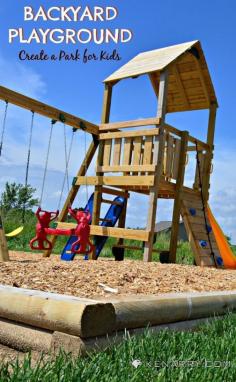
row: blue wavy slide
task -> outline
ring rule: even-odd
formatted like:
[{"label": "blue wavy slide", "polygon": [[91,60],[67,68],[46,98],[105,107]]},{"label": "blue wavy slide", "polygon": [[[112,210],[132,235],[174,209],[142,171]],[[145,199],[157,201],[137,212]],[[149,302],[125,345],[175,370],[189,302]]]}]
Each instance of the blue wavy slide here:
[{"label": "blue wavy slide", "polygon": [[[118,202],[120,204],[115,204],[111,205],[107,212],[101,225],[105,227],[114,227],[118,220],[120,216],[124,206],[125,198],[119,196],[114,199],[114,202]],[[67,242],[61,254],[61,260],[67,261],[71,261],[75,258],[75,254],[71,253],[71,247],[73,243],[77,240],[77,236],[71,236]],[[96,258],[98,258],[107,240],[108,236],[96,236],[95,238],[96,254]],[[88,210],[92,217],[93,208],[94,194],[92,194],[89,199],[87,205],[85,206],[85,210]]]}]

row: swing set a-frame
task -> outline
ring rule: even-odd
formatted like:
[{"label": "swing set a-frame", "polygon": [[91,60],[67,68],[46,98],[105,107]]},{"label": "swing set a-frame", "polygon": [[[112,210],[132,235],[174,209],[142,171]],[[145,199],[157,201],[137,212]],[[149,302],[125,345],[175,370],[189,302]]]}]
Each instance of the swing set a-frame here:
[{"label": "swing set a-frame", "polygon": [[[101,124],[99,126],[0,86],[0,99],[45,116],[55,121],[61,121],[74,129],[81,129],[92,135],[93,140],[76,175],[63,207],[57,217],[57,229],[66,230],[75,228],[75,224],[65,222],[69,209],[72,205],[81,186],[86,185],[94,186],[92,217],[89,234],[93,237],[111,237],[116,238],[115,252],[122,255],[127,248],[132,248],[124,242],[128,239],[143,242],[143,261],[152,261],[158,198],[174,199],[169,252],[160,255],[161,261],[176,263],[179,223],[182,216],[197,266],[236,268],[236,262],[208,206],[210,179],[214,146],[215,121],[218,104],[205,58],[199,40],[147,52],[140,54],[119,69],[105,80],[105,86]],[[140,76],[148,77],[157,98],[157,115],[150,118],[110,123],[110,114],[113,88],[120,82],[129,78],[135,79]],[[209,116],[206,142],[191,136],[188,131],[182,131],[166,123],[166,113],[189,111],[209,109]],[[126,229],[127,202],[131,192],[144,195],[148,200],[148,209],[146,229]],[[122,210],[118,218],[118,226],[100,224],[105,220],[101,215],[101,204],[119,205],[119,202],[106,199],[105,194],[123,198]],[[186,186],[185,176],[189,153],[195,153],[195,174],[192,187]],[[97,150],[97,162],[94,176],[87,176],[87,171]],[[53,247],[43,253],[45,257],[50,256],[56,240],[56,236],[50,238]],[[4,234],[0,238],[3,252]],[[98,258],[94,250],[90,258]]]}]

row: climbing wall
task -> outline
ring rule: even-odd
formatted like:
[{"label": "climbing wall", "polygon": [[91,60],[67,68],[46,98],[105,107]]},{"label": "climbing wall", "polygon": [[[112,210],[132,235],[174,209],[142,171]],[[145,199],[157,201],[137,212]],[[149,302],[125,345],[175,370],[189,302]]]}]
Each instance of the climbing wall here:
[{"label": "climbing wall", "polygon": [[[201,198],[200,193],[192,191],[194,192],[184,192],[181,204],[181,213],[189,240],[192,250],[194,254],[196,264],[200,266],[213,267],[222,267],[220,253],[213,233],[207,217],[207,230],[204,217],[203,206]],[[209,243],[209,239],[207,233],[208,228],[211,243],[214,254],[214,258],[211,253],[211,248]]]}]

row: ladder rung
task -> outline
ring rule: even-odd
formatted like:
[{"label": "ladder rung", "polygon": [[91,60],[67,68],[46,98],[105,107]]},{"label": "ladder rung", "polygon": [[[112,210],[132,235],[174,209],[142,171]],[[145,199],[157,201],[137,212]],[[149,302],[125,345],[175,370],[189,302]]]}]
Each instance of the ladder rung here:
[{"label": "ladder rung", "polygon": [[117,196],[121,196],[125,198],[129,198],[129,196],[130,196],[128,192],[116,189],[104,187],[102,187],[102,193],[104,193]]},{"label": "ladder rung", "polygon": [[120,206],[123,206],[123,204],[119,202],[106,199],[102,199],[102,202],[108,204]]},{"label": "ladder rung", "polygon": [[99,221],[106,222],[110,222],[113,220],[109,219],[99,218]]}]

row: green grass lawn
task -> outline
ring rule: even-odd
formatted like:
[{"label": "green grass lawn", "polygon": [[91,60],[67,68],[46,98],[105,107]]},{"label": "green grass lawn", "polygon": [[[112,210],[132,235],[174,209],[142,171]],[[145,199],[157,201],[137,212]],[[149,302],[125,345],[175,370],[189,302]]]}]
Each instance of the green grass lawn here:
[{"label": "green grass lawn", "polygon": [[[201,382],[232,382],[236,380],[236,315],[229,315],[222,320],[216,320],[212,323],[203,325],[197,330],[193,332],[172,332],[167,330],[154,334],[147,331],[144,335],[130,338],[126,337],[123,342],[104,351],[81,359],[74,360],[70,357],[62,354],[52,361],[42,361],[32,368],[29,357],[24,362],[23,366],[16,362],[11,364],[2,365],[0,372],[0,382],[11,381],[18,382],[53,382],[60,381],[67,382],[71,381],[78,382],[144,382],[175,381],[188,382],[192,381]],[[131,363],[135,360],[139,360],[142,364],[136,368]]]}]

